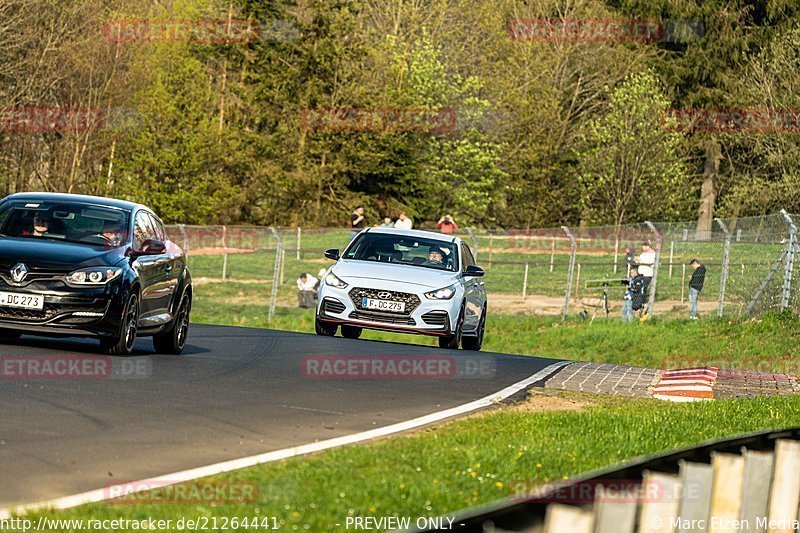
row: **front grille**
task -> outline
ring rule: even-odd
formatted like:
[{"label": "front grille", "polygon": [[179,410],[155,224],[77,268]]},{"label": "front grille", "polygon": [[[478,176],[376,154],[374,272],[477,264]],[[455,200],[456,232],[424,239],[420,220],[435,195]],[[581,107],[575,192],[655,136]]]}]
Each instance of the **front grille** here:
[{"label": "front grille", "polygon": [[327,297],[323,300],[322,307],[324,313],[328,314],[330,313],[335,314],[339,314],[345,311],[345,305],[341,302],[337,300],[332,298]]},{"label": "front grille", "polygon": [[429,325],[443,326],[447,326],[449,321],[448,319],[448,315],[446,311],[437,310],[435,311],[431,311],[424,314],[421,317],[424,322]]},{"label": "front grille", "polygon": [[416,321],[412,318],[397,314],[390,314],[375,312],[355,311],[350,313],[349,318],[356,320],[361,320],[391,324],[416,326]]},{"label": "front grille", "polygon": [[[392,315],[400,317],[409,317],[413,312],[421,303],[420,299],[414,294],[408,293],[375,289],[361,288],[355,287],[348,293],[356,309],[363,310],[367,313],[382,315],[381,313],[376,313],[365,309],[362,305],[363,298],[381,299],[402,302],[406,302],[405,311],[402,313],[393,313]],[[388,298],[383,293],[388,293]],[[383,294],[383,297],[378,295]]]},{"label": "front grille", "polygon": [[32,268],[26,275],[24,279],[21,283],[14,283],[11,278],[10,273],[11,269],[16,263],[10,264],[0,264],[0,279],[6,284],[10,286],[19,288],[23,287],[27,287],[32,283],[37,282],[48,281],[63,280],[64,276],[70,272],[69,270],[62,271],[50,270],[40,270]]},{"label": "front grille", "polygon": [[[90,312],[105,313],[106,306],[105,302],[97,302],[87,305],[70,305],[45,302],[43,310],[34,310],[5,307],[0,307],[0,320],[7,320],[40,323],[48,322],[61,315],[68,315],[74,312]],[[71,323],[82,322],[86,323],[96,321],[100,317],[76,317],[73,319],[68,319]]]}]

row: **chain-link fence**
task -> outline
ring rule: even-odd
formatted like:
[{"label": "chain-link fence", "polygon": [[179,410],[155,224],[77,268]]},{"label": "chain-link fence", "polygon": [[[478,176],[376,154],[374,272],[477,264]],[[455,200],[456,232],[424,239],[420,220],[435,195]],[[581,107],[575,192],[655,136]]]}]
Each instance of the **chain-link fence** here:
[{"label": "chain-link fence", "polygon": [[[689,281],[694,269],[690,262],[694,258],[707,269],[698,305],[700,315],[736,318],[751,317],[784,310],[800,311],[799,279],[793,272],[798,249],[796,221],[799,217],[781,213],[756,217],[716,220],[710,229],[698,230],[696,222],[630,224],[619,227],[570,227],[518,230],[480,230],[467,228],[458,233],[474,250],[478,264],[487,270],[484,279],[492,307],[509,313],[539,315],[620,316],[630,263],[640,263],[643,243],[649,243],[656,255],[642,313],[663,316],[689,316]],[[194,279],[201,283],[234,282],[247,285],[247,292],[262,291],[271,317],[275,306],[298,306],[296,281],[302,272],[317,278],[332,263],[322,255],[327,248],[345,248],[351,237],[347,228],[281,228],[177,225],[169,228],[170,237],[187,250]]]}]

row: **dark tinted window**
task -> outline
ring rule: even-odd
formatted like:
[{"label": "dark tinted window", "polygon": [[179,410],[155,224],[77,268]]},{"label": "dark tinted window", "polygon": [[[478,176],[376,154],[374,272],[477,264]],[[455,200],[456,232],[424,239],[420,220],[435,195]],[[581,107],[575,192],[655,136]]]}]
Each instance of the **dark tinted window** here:
[{"label": "dark tinted window", "polygon": [[350,245],[343,255],[344,259],[396,263],[452,271],[458,271],[459,266],[457,248],[453,243],[444,241],[407,236],[400,234],[376,233],[361,233]]}]

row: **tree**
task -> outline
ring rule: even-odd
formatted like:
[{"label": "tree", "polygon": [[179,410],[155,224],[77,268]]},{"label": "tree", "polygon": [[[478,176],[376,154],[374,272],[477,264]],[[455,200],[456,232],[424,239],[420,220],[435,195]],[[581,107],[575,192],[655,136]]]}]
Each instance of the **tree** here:
[{"label": "tree", "polygon": [[591,215],[592,222],[610,222],[618,227],[630,218],[663,217],[678,214],[688,179],[688,173],[680,151],[684,137],[681,133],[669,131],[672,119],[664,115],[670,104],[652,70],[629,77],[612,91],[607,111],[600,117],[590,122],[584,148],[578,154],[583,205]]}]

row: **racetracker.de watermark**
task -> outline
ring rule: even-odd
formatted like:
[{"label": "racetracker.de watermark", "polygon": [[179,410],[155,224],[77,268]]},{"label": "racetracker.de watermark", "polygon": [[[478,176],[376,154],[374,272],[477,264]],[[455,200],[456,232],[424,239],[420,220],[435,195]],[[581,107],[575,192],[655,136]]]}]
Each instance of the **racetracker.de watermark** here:
[{"label": "racetracker.de watermark", "polygon": [[259,487],[255,482],[241,481],[205,481],[201,480],[188,482],[173,480],[156,479],[139,481],[118,483],[104,488],[104,495],[108,505],[175,505],[198,504],[202,505],[237,504],[250,504],[257,503],[259,495]]},{"label": "racetracker.de watermark", "polygon": [[95,380],[118,379],[140,379],[152,377],[153,365],[150,357],[137,357],[123,359],[100,355],[12,355],[10,356],[0,356],[0,380]]},{"label": "racetracker.de watermark", "polygon": [[508,487],[511,499],[542,503],[584,504],[595,502],[640,503],[674,502],[682,499],[698,499],[702,493],[700,484],[691,484],[684,486],[677,486],[663,482],[657,478],[645,480],[639,479],[596,479],[573,482],[568,481],[545,484],[521,480],[509,482]]},{"label": "racetracker.de watermark", "polygon": [[690,133],[698,132],[733,133],[743,132],[762,133],[800,133],[800,109],[778,109],[756,108],[728,109],[702,109],[684,108],[666,110],[662,115],[662,126],[666,131]]},{"label": "racetracker.de watermark", "polygon": [[317,355],[304,357],[301,361],[301,374],[306,379],[340,379],[345,380],[368,379],[430,379],[435,380],[458,379],[490,379],[495,376],[496,368],[494,359],[490,357],[475,357],[469,356],[457,357],[448,355],[396,356],[368,356]]},{"label": "racetracker.de watermark", "polygon": [[367,132],[371,133],[386,132],[428,132],[435,133],[453,131],[456,126],[456,111],[451,108],[443,108],[438,110],[409,108],[403,109],[392,108],[380,109],[327,108],[304,110],[301,114],[301,128],[306,131],[319,132]]},{"label": "racetracker.de watermark", "polygon": [[112,108],[103,110],[98,108],[28,107],[14,107],[0,110],[0,132],[16,133],[83,132],[98,130],[120,130],[133,129],[141,125],[141,113],[135,108]]},{"label": "racetracker.de watermark", "polygon": [[692,42],[701,38],[704,32],[702,22],[693,20],[662,19],[652,18],[514,18],[509,20],[508,27],[511,40],[526,42],[576,43],[581,42],[628,42],[649,43],[672,42]]}]

